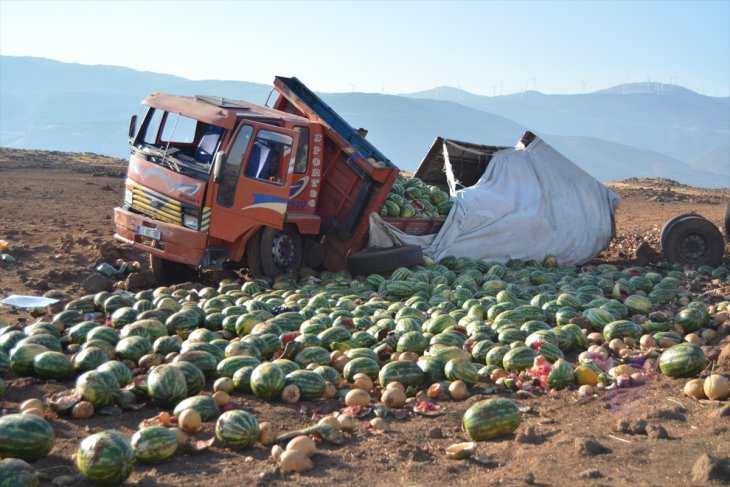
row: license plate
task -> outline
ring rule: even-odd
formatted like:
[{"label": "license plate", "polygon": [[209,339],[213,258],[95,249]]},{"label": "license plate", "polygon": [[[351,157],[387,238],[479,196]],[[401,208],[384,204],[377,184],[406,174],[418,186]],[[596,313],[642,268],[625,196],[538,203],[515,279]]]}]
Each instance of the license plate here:
[{"label": "license plate", "polygon": [[137,228],[137,233],[142,236],[143,236],[157,240],[160,240],[161,234],[159,230],[139,225]]}]

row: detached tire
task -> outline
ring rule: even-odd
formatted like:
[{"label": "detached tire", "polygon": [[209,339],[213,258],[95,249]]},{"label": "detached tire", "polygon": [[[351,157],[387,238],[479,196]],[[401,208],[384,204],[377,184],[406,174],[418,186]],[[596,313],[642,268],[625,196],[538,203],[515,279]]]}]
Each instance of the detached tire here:
[{"label": "detached tire", "polygon": [[387,273],[400,267],[411,267],[423,263],[423,255],[421,247],[414,245],[406,245],[406,246],[386,248],[369,248],[359,252],[352,254],[348,257],[348,268],[352,275],[361,275],[377,273]]},{"label": "detached tire", "polygon": [[159,282],[166,285],[196,280],[197,273],[194,269],[187,265],[181,263],[170,261],[150,254],[150,266],[153,274]]},{"label": "detached tire", "polygon": [[684,265],[700,266],[707,265],[715,267],[720,265],[725,245],[723,237],[719,229],[713,224],[701,216],[694,214],[685,214],[674,218],[667,223],[662,231],[661,240],[663,253],[667,261]]}]

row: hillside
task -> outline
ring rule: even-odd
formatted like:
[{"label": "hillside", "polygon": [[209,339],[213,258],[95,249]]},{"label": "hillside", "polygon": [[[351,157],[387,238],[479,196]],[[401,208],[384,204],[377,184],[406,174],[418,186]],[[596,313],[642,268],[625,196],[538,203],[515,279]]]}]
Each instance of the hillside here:
[{"label": "hillside", "polygon": [[[605,181],[638,176],[661,176],[700,186],[730,187],[730,163],[728,145],[730,122],[728,99],[706,97],[687,90],[666,86],[662,94],[642,92],[639,83],[628,93],[610,90],[582,95],[546,95],[534,92],[506,96],[482,97],[447,87],[406,96],[357,93],[321,94],[352,126],[368,128],[369,138],[379,149],[404,170],[415,170],[435,137],[441,136],[491,145],[513,145],[527,128],[537,133],[598,179]],[[0,147],[101,153],[116,157],[126,157],[128,150],[126,143],[129,116],[141,111],[140,101],[150,92],[163,91],[184,95],[211,94],[244,99],[263,104],[271,92],[269,85],[236,81],[192,81],[179,77],[112,66],[87,66],[36,58],[0,56]]]}]

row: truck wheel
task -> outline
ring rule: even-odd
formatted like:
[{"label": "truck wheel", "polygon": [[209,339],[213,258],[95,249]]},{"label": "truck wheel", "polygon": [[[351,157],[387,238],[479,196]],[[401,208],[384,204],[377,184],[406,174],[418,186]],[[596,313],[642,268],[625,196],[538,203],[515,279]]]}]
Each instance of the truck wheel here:
[{"label": "truck wheel", "polygon": [[405,246],[386,248],[368,248],[362,251],[352,254],[348,258],[348,269],[354,275],[360,275],[376,273],[386,273],[401,267],[411,267],[423,263],[423,255],[421,247],[416,245],[405,245]]},{"label": "truck wheel", "polygon": [[662,250],[667,261],[680,264],[698,266],[704,265],[717,266],[721,263],[725,245],[721,232],[716,226],[701,216],[693,214],[684,214],[669,221],[662,232]]},{"label": "truck wheel", "polygon": [[302,267],[302,244],[300,234],[291,226],[285,226],[283,230],[274,229],[266,226],[248,241],[247,248],[248,262],[249,268],[254,275],[272,277]]},{"label": "truck wheel", "polygon": [[150,266],[153,274],[160,283],[165,284],[173,284],[182,282],[193,281],[197,276],[197,272],[189,266],[181,263],[170,261],[154,255],[150,255]]}]

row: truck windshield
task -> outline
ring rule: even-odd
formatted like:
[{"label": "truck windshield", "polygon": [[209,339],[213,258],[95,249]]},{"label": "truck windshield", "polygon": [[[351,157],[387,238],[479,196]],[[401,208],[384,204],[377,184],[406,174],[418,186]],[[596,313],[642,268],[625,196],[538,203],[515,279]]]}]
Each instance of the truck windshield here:
[{"label": "truck windshield", "polygon": [[150,108],[142,124],[133,145],[135,153],[149,161],[166,167],[179,173],[188,175],[206,181],[210,172],[214,156],[224,135],[224,128],[198,121],[180,114]]}]

